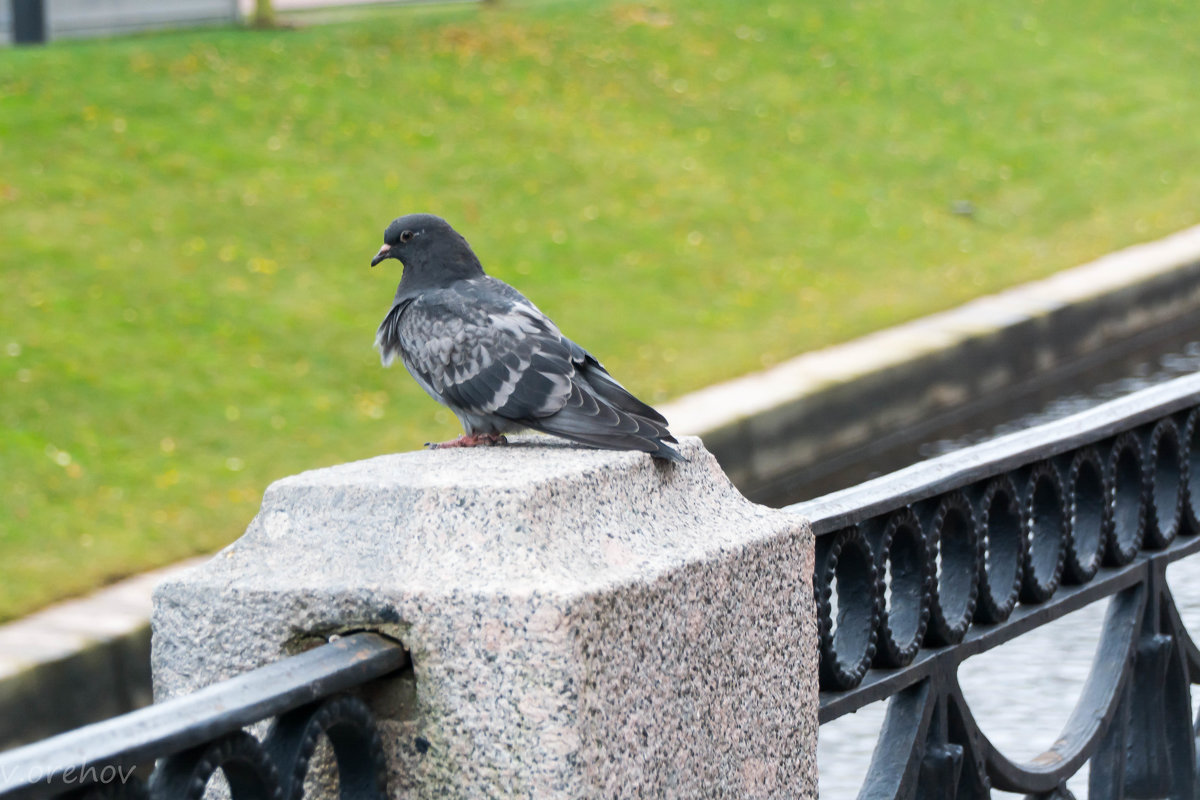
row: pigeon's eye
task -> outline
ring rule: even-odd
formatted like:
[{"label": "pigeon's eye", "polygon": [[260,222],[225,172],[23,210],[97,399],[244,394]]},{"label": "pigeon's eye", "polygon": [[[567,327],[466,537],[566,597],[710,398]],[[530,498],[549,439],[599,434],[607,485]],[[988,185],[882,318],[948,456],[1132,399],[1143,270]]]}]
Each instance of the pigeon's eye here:
[{"label": "pigeon's eye", "polygon": [[412,240],[414,236],[413,232],[409,230],[404,230],[400,235],[399,239],[401,243],[406,243]]}]

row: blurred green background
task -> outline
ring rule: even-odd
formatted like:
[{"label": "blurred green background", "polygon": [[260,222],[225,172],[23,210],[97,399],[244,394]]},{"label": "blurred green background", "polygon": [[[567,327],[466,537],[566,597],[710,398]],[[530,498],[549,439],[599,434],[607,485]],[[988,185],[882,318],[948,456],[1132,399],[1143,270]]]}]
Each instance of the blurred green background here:
[{"label": "blurred green background", "polygon": [[383,371],[370,344],[398,281],[398,264],[367,269],[387,221],[420,210],[445,215],[473,244],[490,272],[516,285],[641,397],[654,402],[1195,224],[1200,193],[1200,3],[1163,0],[811,2],[665,1],[652,4],[580,0],[365,9],[336,24],[296,15],[291,31],[209,30],[0,50],[0,619],[133,572],[227,544],[244,529],[269,481],[298,471],[418,446],[459,432],[452,416],[423,395],[401,368]]}]

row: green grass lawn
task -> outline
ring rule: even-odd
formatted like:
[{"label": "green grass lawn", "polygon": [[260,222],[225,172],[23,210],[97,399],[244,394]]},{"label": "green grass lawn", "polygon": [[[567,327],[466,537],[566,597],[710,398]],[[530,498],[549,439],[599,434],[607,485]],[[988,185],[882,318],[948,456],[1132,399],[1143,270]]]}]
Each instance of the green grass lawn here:
[{"label": "green grass lawn", "polygon": [[268,33],[217,29],[0,51],[0,619],[148,567],[225,545],[244,529],[269,481],[297,471],[414,447],[458,432],[453,417],[426,397],[400,368],[383,371],[370,344],[399,278],[398,263],[367,269],[388,220],[407,211],[439,212],[466,235],[492,273],[517,285],[634,391],[653,402],[1048,273],[1200,221],[1200,5],[1190,0],[1067,0],[748,3],[743,0],[666,0],[653,4],[587,1],[374,9],[343,22]]}]

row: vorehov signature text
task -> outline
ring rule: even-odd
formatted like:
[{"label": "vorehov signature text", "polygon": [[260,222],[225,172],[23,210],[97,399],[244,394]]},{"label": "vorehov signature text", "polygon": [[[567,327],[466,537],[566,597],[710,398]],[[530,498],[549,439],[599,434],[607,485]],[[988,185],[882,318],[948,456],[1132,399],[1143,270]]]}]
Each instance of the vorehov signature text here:
[{"label": "vorehov signature text", "polygon": [[21,782],[27,785],[31,785],[44,782],[71,785],[111,784],[115,783],[124,784],[128,782],[136,768],[132,766],[105,765],[98,767],[94,765],[72,766],[59,773],[49,773],[35,766],[18,766],[0,765],[0,777],[5,785]]}]

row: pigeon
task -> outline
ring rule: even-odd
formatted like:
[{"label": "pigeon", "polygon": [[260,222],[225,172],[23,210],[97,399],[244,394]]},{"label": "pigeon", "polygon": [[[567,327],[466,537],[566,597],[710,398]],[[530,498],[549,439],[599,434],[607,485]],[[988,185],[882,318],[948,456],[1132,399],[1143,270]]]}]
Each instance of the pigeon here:
[{"label": "pigeon", "polygon": [[660,460],[684,461],[662,415],[618,384],[593,355],[563,335],[550,319],[513,287],[487,274],[466,240],[442,218],[428,214],[413,214],[396,218],[385,230],[384,243],[370,262],[372,267],[392,257],[403,262],[403,273],[391,308],[378,329],[375,342],[385,368],[399,357],[418,384],[433,398],[454,411],[466,432],[455,440],[427,445],[434,449],[506,443],[503,434],[528,428],[595,448],[643,451]]}]

